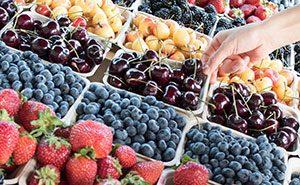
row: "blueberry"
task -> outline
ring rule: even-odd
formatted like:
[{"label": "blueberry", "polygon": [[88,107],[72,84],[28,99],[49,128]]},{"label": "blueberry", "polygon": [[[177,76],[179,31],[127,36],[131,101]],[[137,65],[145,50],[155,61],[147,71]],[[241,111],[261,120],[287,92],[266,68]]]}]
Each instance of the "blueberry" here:
[{"label": "blueberry", "polygon": [[172,148],[167,148],[163,153],[163,155],[162,156],[164,161],[170,161],[175,158],[176,151]]},{"label": "blueberry", "polygon": [[0,65],[1,69],[0,67],[1,71],[7,71],[9,68],[9,62],[7,61],[2,61]]},{"label": "blueberry", "polygon": [[261,184],[263,180],[261,173],[257,172],[253,172],[255,173],[251,173],[249,177],[249,182],[253,184]]},{"label": "blueberry", "polygon": [[156,99],[154,96],[146,96],[144,100],[146,101],[144,102],[146,102],[150,105],[154,105],[157,100]]},{"label": "blueberry", "polygon": [[116,129],[115,136],[116,138],[121,140],[125,140],[128,136],[128,134],[126,130],[122,129],[118,129],[117,131]]},{"label": "blueberry", "polygon": [[149,129],[150,130],[156,133],[157,132],[159,131],[159,126],[158,126],[156,121],[152,119],[150,120],[149,120],[147,124]]},{"label": "blueberry", "polygon": [[114,103],[113,101],[109,99],[110,100],[105,101],[104,105],[105,105],[106,108],[111,108]]},{"label": "blueberry", "polygon": [[167,129],[163,129],[159,130],[159,131],[157,136],[159,140],[161,139],[166,141],[170,140],[171,136],[171,134],[169,130]]},{"label": "blueberry", "polygon": [[109,97],[111,100],[116,101],[120,99],[121,98],[119,94],[117,93],[112,93]]},{"label": "blueberry", "polygon": [[285,173],[280,171],[278,168],[274,167],[272,168],[273,176],[279,181],[283,181],[285,177]]},{"label": "blueberry", "polygon": [[161,128],[159,129],[163,129],[168,127],[168,123],[167,119],[161,117],[159,118],[158,118],[157,122],[159,127]]},{"label": "blueberry", "polygon": [[201,156],[200,160],[201,164],[207,164],[209,162],[209,158],[207,154],[205,154]]},{"label": "blueberry", "polygon": [[19,91],[17,92],[21,91],[22,87],[22,83],[19,81],[15,81],[12,83],[12,87],[15,91]]},{"label": "blueberry", "polygon": [[43,91],[41,89],[37,89],[35,90],[34,90],[33,94],[33,98],[34,98],[38,101],[42,100],[42,99],[44,95]]},{"label": "blueberry", "polygon": [[58,95],[54,97],[54,101],[57,103],[59,103],[63,101],[63,98],[59,95]]},{"label": "blueberry", "polygon": [[242,166],[239,162],[235,161],[231,161],[229,165],[229,169],[230,168],[236,172],[238,172],[241,168],[242,170]]},{"label": "blueberry", "polygon": [[270,159],[268,158],[263,158],[262,163],[263,164],[261,164],[263,168],[267,169],[271,169],[272,167],[272,163]]},{"label": "blueberry", "polygon": [[137,131],[135,127],[134,126],[130,126],[126,128],[126,130],[129,136],[132,137],[136,135],[137,133]]},{"label": "blueberry", "polygon": [[86,104],[82,102],[80,102],[77,107],[76,112],[78,114],[84,114],[84,110],[86,106]]},{"label": "blueberry", "polygon": [[157,103],[156,101],[154,105],[158,107],[159,109],[163,109],[165,106],[165,104],[161,101],[157,101]]},{"label": "blueberry", "polygon": [[140,108],[142,111],[147,111],[150,107],[148,103],[144,102],[142,102]]},{"label": "blueberry", "polygon": [[45,94],[44,95],[44,96],[42,100],[43,103],[47,104],[51,104],[54,100],[54,98],[51,94],[47,93]]},{"label": "blueberry", "polygon": [[64,84],[64,76],[60,74],[55,74],[53,77],[53,81],[56,86],[57,87],[58,87],[62,84]]},{"label": "blueberry", "polygon": [[50,69],[49,69],[52,74],[55,74],[59,72],[60,70],[60,68],[58,64],[51,64],[50,67]]},{"label": "blueberry", "polygon": [[8,72],[7,79],[11,82],[15,82],[13,81],[19,80],[19,78],[18,74],[14,72],[10,72],[9,74]]},{"label": "blueberry", "polygon": [[128,127],[129,126],[133,126],[134,124],[134,122],[132,118],[128,117],[127,116],[124,120],[124,124]]},{"label": "blueberry", "polygon": [[239,143],[236,143],[230,147],[230,152],[234,155],[240,155],[241,153],[242,148]]},{"label": "blueberry", "polygon": [[146,113],[149,117],[151,119],[157,120],[159,116],[158,113],[158,111],[153,108],[151,108],[147,110]]},{"label": "blueberry", "polygon": [[141,119],[142,115],[142,111],[136,107],[131,111],[131,117],[134,118],[132,119],[137,121]]},{"label": "blueberry", "polygon": [[153,141],[149,141],[148,143],[155,151],[157,148],[156,143]]},{"label": "blueberry", "polygon": [[158,143],[158,148],[162,151],[166,150],[167,146],[166,142],[163,140],[159,140]]},{"label": "blueberry", "polygon": [[69,105],[73,105],[75,101],[75,99],[70,95],[63,95],[63,99],[67,102],[68,102]]},{"label": "blueberry", "polygon": [[252,158],[258,166],[259,165],[262,163],[262,158],[260,154],[257,153],[253,155]]},{"label": "blueberry", "polygon": [[32,75],[31,71],[27,70],[25,70],[21,72],[20,75],[20,79],[24,82],[30,82],[32,79]]},{"label": "blueberry", "polygon": [[[115,121],[111,122],[111,126],[115,129],[118,129],[123,128],[122,122],[119,120],[113,120]],[[105,122],[105,118],[104,116],[104,120]]]},{"label": "blueberry", "polygon": [[133,148],[135,152],[138,152],[140,150],[141,144],[137,142],[133,143],[132,142],[131,148]]},{"label": "blueberry", "polygon": [[66,77],[66,82],[70,84],[77,82],[76,81],[76,77],[72,74],[67,74]]},{"label": "blueberry", "polygon": [[147,123],[149,120],[149,116],[146,114],[142,114],[141,117],[140,121],[144,123]]},{"label": "blueberry", "polygon": [[222,174],[218,174],[220,175],[217,175],[213,177],[213,181],[218,182],[216,183],[224,184],[225,182],[225,178]]},{"label": "blueberry", "polygon": [[175,121],[177,122],[179,128],[182,128],[186,125],[187,121],[185,117],[178,115],[175,117]]},{"label": "blueberry", "polygon": [[113,123],[111,122],[115,121],[115,116],[111,114],[105,114],[103,117],[104,122],[110,124],[108,123]]},{"label": "blueberry", "polygon": [[224,152],[228,151],[229,147],[228,143],[224,141],[221,142],[217,144],[219,145],[217,145],[220,151]]},{"label": "blueberry", "polygon": [[161,154],[156,152],[153,157],[154,159],[159,160],[160,160],[161,162],[162,158]]},{"label": "blueberry", "polygon": [[146,144],[142,144],[140,148],[140,153],[146,156],[151,158],[152,157],[154,156],[154,150],[153,149],[149,144],[145,143]]},{"label": "blueberry", "polygon": [[204,135],[202,133],[198,132],[192,137],[192,140],[195,142],[199,142],[203,141],[204,137]]},{"label": "blueberry", "polygon": [[33,90],[30,88],[25,88],[25,89],[21,91],[21,94],[25,96],[27,99],[31,99],[33,95]]},{"label": "blueberry", "polygon": [[142,144],[146,141],[145,140],[144,136],[140,135],[135,135],[137,136],[134,136],[133,140],[134,142],[138,142],[138,143]]},{"label": "blueberry", "polygon": [[219,166],[219,164],[218,160],[214,159],[211,159],[210,161],[210,165],[211,164],[213,168],[215,168]]},{"label": "blueberry", "polygon": [[88,91],[84,94],[84,98],[86,98],[90,100],[91,101],[96,101],[97,99],[96,95],[90,91]]},{"label": "blueberry", "polygon": [[145,134],[145,138],[148,140],[154,140],[152,141],[156,140],[156,134],[149,130],[147,130]]},{"label": "blueberry", "polygon": [[198,143],[195,143],[193,148],[192,149],[193,152],[198,155],[204,154],[205,145],[201,142],[196,142]]},{"label": "blueberry", "polygon": [[83,116],[83,120],[95,120],[96,118],[96,116],[92,114],[87,114]]},{"label": "blueberry", "polygon": [[75,83],[70,86],[74,88],[75,88],[80,92],[82,92],[83,88],[81,84],[79,82],[75,82]]},{"label": "blueberry", "polygon": [[249,147],[250,147],[251,154],[254,154],[258,152],[259,150],[259,146],[255,143],[251,143]]},{"label": "blueberry", "polygon": [[35,75],[35,79],[36,83],[44,83],[48,80],[42,75],[40,74],[36,76]]},{"label": "blueberry", "polygon": [[65,105],[61,105],[58,109],[58,112],[63,116],[65,116],[67,114],[68,110],[69,107]]},{"label": "blueberry", "polygon": [[114,139],[113,142],[113,143],[123,145],[125,145],[125,141],[123,140],[118,139]]},{"label": "blueberry", "polygon": [[228,166],[229,165],[229,161],[226,159],[225,159],[221,161],[220,160],[219,165],[222,169]]},{"label": "blueberry", "polygon": [[225,159],[225,153],[223,152],[218,152],[215,156],[215,158],[219,161],[223,161],[221,160]]},{"label": "blueberry", "polygon": [[130,137],[127,137],[125,141],[126,146],[127,145],[129,145],[133,142],[132,141]]},{"label": "blueberry", "polygon": [[139,108],[141,105],[141,99],[137,97],[133,97],[129,99],[131,100],[130,101],[131,105],[133,105]]},{"label": "blueberry", "polygon": [[114,113],[118,113],[121,112],[122,109],[121,108],[118,104],[114,103],[111,108],[111,109]]},{"label": "blueberry", "polygon": [[89,104],[84,108],[84,112],[87,114],[97,114],[99,111],[99,105],[93,102]]},{"label": "blueberry", "polygon": [[130,105],[130,100],[128,98],[124,98],[124,100],[123,98],[120,104],[121,108],[125,109],[126,108]]},{"label": "blueberry", "polygon": [[57,95],[61,95],[61,90],[57,88],[54,88],[53,90],[56,96]]},{"label": "blueberry", "polygon": [[8,71],[11,73],[18,73],[19,71],[18,67],[16,66],[12,66],[12,64]]},{"label": "blueberry", "polygon": [[138,134],[142,135],[146,133],[147,129],[147,125],[144,123],[139,123],[141,124],[137,125],[137,130]]},{"label": "blueberry", "polygon": [[173,129],[172,132],[179,136],[180,137],[181,137],[182,131],[176,128],[177,129]]},{"label": "blueberry", "polygon": [[173,133],[171,135],[171,139],[170,140],[174,142],[176,144],[178,144],[180,140],[179,136]]},{"label": "blueberry", "polygon": [[219,151],[220,150],[216,147],[212,147],[214,148],[211,148],[210,152],[210,156],[215,156]]}]

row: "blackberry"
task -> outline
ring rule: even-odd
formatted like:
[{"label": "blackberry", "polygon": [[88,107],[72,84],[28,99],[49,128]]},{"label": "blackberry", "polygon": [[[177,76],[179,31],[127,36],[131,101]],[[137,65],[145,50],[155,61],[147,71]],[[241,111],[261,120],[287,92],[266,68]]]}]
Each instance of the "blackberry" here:
[{"label": "blackberry", "polygon": [[168,19],[170,14],[170,10],[166,8],[161,8],[160,10],[155,12],[154,15],[163,19]]},{"label": "blackberry", "polygon": [[233,25],[232,24],[230,20],[226,18],[221,18],[218,23],[217,26],[218,27],[224,27],[228,29],[232,28]]},{"label": "blackberry", "polygon": [[238,27],[242,26],[246,24],[246,22],[244,18],[239,17],[235,19],[232,21],[232,24],[236,26],[237,27]]},{"label": "blackberry", "polygon": [[[202,22],[206,20],[207,22],[207,20],[212,21],[211,19],[208,19],[208,14],[202,10],[198,9],[194,11],[193,10],[195,20],[199,21],[197,22]],[[212,17],[216,18],[215,16]]]},{"label": "blackberry", "polygon": [[221,31],[226,30],[226,28],[224,27],[217,27],[214,33],[214,35],[215,35]]},{"label": "blackberry", "polygon": [[[145,13],[152,14],[152,11],[151,8],[149,6],[142,7],[140,6],[138,9],[139,9],[139,11],[145,12]],[[141,7],[141,8],[140,8]]]},{"label": "blackberry", "polygon": [[192,22],[192,13],[191,12],[188,12],[184,13],[184,15],[181,19],[182,22],[189,27],[193,25]]},{"label": "blackberry", "polygon": [[164,4],[164,6],[168,7],[169,8],[173,6],[175,3],[176,5],[176,1],[174,0],[160,0],[160,2]]},{"label": "blackberry", "polygon": [[215,8],[212,4],[207,4],[209,5],[205,6],[204,10],[206,11],[204,12],[210,13],[217,14],[217,12]]},{"label": "blackberry", "polygon": [[158,2],[153,2],[155,3],[151,4],[151,9],[154,11],[159,11],[160,9],[165,7],[163,3],[160,1],[156,1]]},{"label": "blackberry", "polygon": [[176,20],[180,20],[182,17],[182,11],[180,7],[178,6],[172,6],[171,9],[172,19]]}]

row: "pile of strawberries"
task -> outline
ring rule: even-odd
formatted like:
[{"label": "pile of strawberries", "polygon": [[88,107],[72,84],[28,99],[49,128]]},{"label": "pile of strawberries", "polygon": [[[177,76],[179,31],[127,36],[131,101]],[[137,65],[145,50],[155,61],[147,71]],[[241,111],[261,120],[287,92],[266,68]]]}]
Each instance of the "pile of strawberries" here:
[{"label": "pile of strawberries", "polygon": [[76,185],[81,185],[120,184],[155,184],[162,172],[164,167],[162,162],[158,161],[139,161],[133,149],[127,146],[115,146],[113,149],[113,135],[109,127],[104,124],[89,120],[76,123],[73,127],[62,128],[63,122],[57,118],[51,109],[45,105],[34,101],[24,101],[18,93],[9,89],[5,89],[0,92],[0,168],[5,170],[8,173],[12,172],[18,165],[22,165],[34,158],[37,162],[37,169],[30,176],[27,180],[29,185]]},{"label": "pile of strawberries", "polygon": [[231,18],[235,18],[240,17],[245,19],[247,23],[251,23],[260,21],[265,19],[271,16],[275,13],[278,12],[278,8],[276,4],[272,2],[270,2],[263,0],[230,0],[230,8],[231,8],[228,14]]}]

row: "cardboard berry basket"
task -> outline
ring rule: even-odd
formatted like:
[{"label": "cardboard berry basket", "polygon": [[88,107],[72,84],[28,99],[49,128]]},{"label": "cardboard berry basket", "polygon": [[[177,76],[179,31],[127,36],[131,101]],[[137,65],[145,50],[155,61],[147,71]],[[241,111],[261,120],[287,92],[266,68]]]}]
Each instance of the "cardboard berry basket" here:
[{"label": "cardboard berry basket", "polygon": [[[192,110],[194,111],[189,110],[165,103],[167,105],[172,107],[179,112],[183,113],[190,116],[196,115],[200,115],[203,112],[205,104],[201,103],[205,101],[207,97],[207,93],[209,88],[209,80],[205,80],[207,81],[204,81],[202,87],[199,97],[199,108],[196,110]],[[120,90],[124,90],[115,87],[110,84],[109,84],[108,80],[109,74],[109,68],[107,68],[107,70],[103,78],[103,83],[115,89]],[[167,65],[168,63],[172,69],[173,68],[181,67],[182,63],[177,61],[170,60],[166,60],[167,61]],[[119,57],[122,53],[126,53],[127,52],[122,49],[121,49],[117,51],[113,58],[115,58]],[[131,92],[131,93],[136,95],[140,97],[145,97],[141,95]],[[131,51],[134,52],[136,51]]]},{"label": "cardboard berry basket", "polygon": [[[223,131],[230,131],[234,137],[249,139],[256,139],[241,133],[237,131],[227,128],[215,123],[207,121],[207,120],[199,118],[200,117],[195,117],[195,118],[190,120],[190,123],[186,129],[186,131],[184,141],[182,144],[182,148],[180,148],[180,158],[183,157],[185,150],[185,144],[187,140],[186,135],[194,126],[198,126],[201,129],[205,123],[207,123],[213,127],[220,127],[220,130]],[[158,182],[158,185],[173,185],[173,178],[174,170],[165,170],[160,178]],[[288,155],[287,153],[283,148],[279,147],[278,148],[283,151],[284,155],[284,162],[287,166],[288,162]],[[211,180],[210,179],[208,184],[215,185],[220,185],[220,184],[215,182]]]},{"label": "cardboard berry basket", "polygon": [[[122,49],[127,52],[131,52],[144,53],[142,52],[136,51],[125,47],[126,36],[129,31],[132,31],[137,29],[132,29],[132,26],[134,18],[139,15],[145,15],[147,17],[151,18],[155,20],[159,20],[164,21],[164,20],[160,18],[144,12],[136,11],[138,12],[133,13],[132,18],[130,20],[129,24],[127,24],[124,28],[125,31],[121,34],[118,40],[117,45]],[[200,33],[196,31],[195,31],[197,39],[198,38],[205,38],[206,42],[207,42],[205,47],[207,47],[210,43],[212,39],[211,37],[204,34]],[[175,61],[176,60],[168,59],[171,61]],[[201,48],[201,50],[205,50],[205,48]]]},{"label": "cardboard berry basket", "polygon": [[[185,115],[180,113],[177,110],[176,112],[187,119],[187,123],[183,129],[182,131],[182,135],[178,144],[176,150],[175,156],[173,160],[167,162],[163,162],[164,164],[164,166],[174,166],[174,165],[179,163],[180,161],[180,155],[181,151],[180,148],[182,148],[184,140],[185,135],[187,131],[187,127],[190,123],[190,118]],[[67,125],[69,125],[76,124],[78,115],[76,111],[76,109],[81,101],[84,95],[84,92],[83,95],[78,98],[73,107],[69,112],[68,116]],[[137,155],[141,158],[143,158],[149,160],[156,160],[143,155],[137,153]],[[99,82],[93,82],[89,84],[91,85],[94,84],[101,86],[103,86],[106,85]],[[127,92],[131,95],[141,97],[137,95],[128,91],[125,92]],[[119,91],[121,90],[115,89]],[[124,91],[123,89],[122,91]]]},{"label": "cardboard berry basket", "polygon": [[[294,117],[300,124],[300,114],[299,110],[294,108],[290,106],[288,106],[282,103],[277,103],[277,104],[282,111],[284,116],[289,116]],[[299,135],[295,144],[294,149],[293,151],[288,151],[284,149],[286,151],[287,155],[300,155],[300,140]],[[218,83],[220,84],[215,84],[209,88],[207,101],[208,103],[213,94],[213,92],[216,88],[224,86],[229,84],[222,83]],[[256,139],[255,138],[227,127],[216,123],[213,124],[215,124],[221,127],[221,128],[231,130],[238,133],[242,136],[245,137],[252,138]],[[210,115],[210,113],[207,106],[206,105],[202,116],[203,119],[207,120]],[[300,128],[298,131],[298,136],[300,132]]]},{"label": "cardboard berry basket", "polygon": [[[117,7],[120,11],[122,16],[123,16],[126,21],[123,23],[122,28],[119,32],[115,34],[115,38],[109,39],[109,40],[100,36],[97,35],[91,32],[87,32],[90,33],[88,34],[94,37],[98,37],[99,39],[108,41],[108,42],[116,44],[120,38],[122,34],[126,31],[127,25],[129,25],[131,21],[132,17],[132,12],[130,11],[134,11],[130,8],[128,8],[120,6],[117,5]],[[37,5],[33,5],[30,10],[36,14],[44,18],[50,19],[54,20],[50,17],[48,17],[40,14],[36,12]]]},{"label": "cardboard berry basket", "polygon": [[31,169],[31,167],[34,162],[34,160],[32,159],[30,160],[25,164],[21,166],[20,166],[11,174],[5,179],[4,180],[4,185],[8,185],[17,184],[19,180],[22,176],[26,174],[27,171]]},{"label": "cardboard berry basket", "polygon": [[293,157],[289,159],[288,162],[287,170],[286,175],[285,184],[283,185],[289,185],[290,181],[291,183],[292,178],[292,174],[296,173],[299,174],[300,174],[300,159],[295,157]]},{"label": "cardboard berry basket", "polygon": [[[100,43],[102,43],[105,47],[105,49],[103,55],[103,60],[106,58],[107,54],[110,50],[112,46],[112,44],[104,40],[99,39],[99,37],[97,37],[94,35],[89,34],[90,37],[96,40]],[[44,16],[39,15],[39,14],[29,11],[24,11],[26,12],[23,12],[19,15],[23,14],[27,14],[31,16],[34,19],[41,20],[39,21],[45,22],[52,19],[50,19]],[[73,72],[81,76],[86,78],[89,77],[93,76],[97,70],[101,65],[101,64],[99,65],[95,65],[91,71],[87,73]],[[6,32],[6,30],[14,27],[14,23],[12,20],[4,29],[0,31],[0,35],[2,35],[5,30]],[[44,64],[47,64],[51,63],[51,62],[41,59]],[[23,51],[13,48],[12,48],[13,50],[22,52]],[[6,46],[10,48],[12,47]],[[73,29],[72,27],[71,30]]]}]

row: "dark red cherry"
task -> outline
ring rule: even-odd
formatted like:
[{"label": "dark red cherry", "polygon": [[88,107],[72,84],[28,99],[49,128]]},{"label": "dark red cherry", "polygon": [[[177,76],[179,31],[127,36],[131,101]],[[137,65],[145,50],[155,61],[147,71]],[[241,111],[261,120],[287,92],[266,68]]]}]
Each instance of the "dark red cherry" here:
[{"label": "dark red cherry", "polygon": [[163,86],[169,83],[170,79],[170,71],[168,67],[156,65],[155,66],[151,68],[150,73],[151,71],[151,76],[152,80],[154,80],[159,86]]},{"label": "dark red cherry", "polygon": [[182,104],[183,103],[181,107],[187,108],[193,110],[195,110],[199,108],[199,99],[197,95],[193,92],[192,91],[188,91],[184,93],[182,98],[183,100]]},{"label": "dark red cherry", "polygon": [[268,135],[272,134],[277,132],[279,125],[278,121],[274,119],[268,119],[263,122],[265,128],[263,130],[264,133]]},{"label": "dark red cherry", "polygon": [[145,73],[133,68],[128,70],[127,71],[125,74],[124,78],[127,84],[131,87],[144,87],[145,83],[147,80]]},{"label": "dark red cherry", "polygon": [[72,58],[71,58],[69,62],[69,66],[73,69],[73,71],[81,73],[87,73],[91,71],[91,68],[88,63],[84,62],[86,61],[80,58],[74,57]]},{"label": "dark red cherry", "polygon": [[37,38],[33,40],[31,44],[31,48],[34,53],[38,54],[39,57],[43,57],[49,54],[50,49],[50,45],[49,41],[43,38],[39,37],[37,37]]},{"label": "dark red cherry", "polygon": [[255,110],[260,109],[258,108],[262,105],[263,101],[263,97],[259,94],[255,93],[253,93],[247,103],[249,107],[251,110]]},{"label": "dark red cherry", "polygon": [[86,31],[87,30],[81,27],[78,27],[73,33],[71,38],[77,40],[83,45],[89,40],[88,32]]},{"label": "dark red cherry", "polygon": [[281,110],[278,106],[273,104],[273,105],[268,106],[265,112],[265,116],[266,118],[270,118],[277,119],[275,120],[281,119],[283,114]]},{"label": "dark red cherry", "polygon": [[292,128],[296,131],[298,131],[299,127],[299,123],[298,122],[295,118],[291,117],[286,117],[282,119],[281,122],[281,126],[283,127],[287,126]]},{"label": "dark red cherry", "polygon": [[68,17],[64,16],[59,16],[57,20],[58,24],[62,27],[68,27],[71,23],[71,21]]},{"label": "dark red cherry", "polygon": [[185,73],[180,69],[174,69],[172,74],[171,76],[171,80],[179,84],[183,84],[183,82],[186,77]]},{"label": "dark red cherry", "polygon": [[9,21],[9,15],[5,9],[1,7],[0,8],[0,28],[3,28]]},{"label": "dark red cherry", "polygon": [[271,92],[264,92],[261,94],[263,98],[264,104],[266,106],[272,105],[277,103],[277,101],[275,93]]},{"label": "dark red cherry", "polygon": [[[212,112],[219,115],[223,115],[226,110],[226,109],[230,108],[228,106],[230,105],[230,101],[227,96],[224,96],[226,95],[220,93],[216,93],[216,95],[215,93],[211,99],[209,107],[211,111]],[[212,104],[214,105],[211,105]]]},{"label": "dark red cherry", "polygon": [[15,48],[18,48],[20,44],[20,40],[18,35],[15,31],[11,29],[8,29],[3,32],[1,37],[3,42],[8,46]]},{"label": "dark red cherry", "polygon": [[292,128],[290,127],[285,126],[285,127],[280,128],[280,131],[285,131],[289,136],[290,142],[291,142],[290,146],[295,144],[297,140],[298,136],[297,132]]},{"label": "dark red cherry", "polygon": [[57,63],[59,63],[65,65],[68,63],[70,55],[70,53],[68,49],[59,45],[56,45],[52,47],[50,52],[49,57],[50,62]]},{"label": "dark red cherry", "polygon": [[43,37],[48,38],[53,35],[60,35],[61,33],[59,24],[55,21],[51,20],[47,22],[42,25],[42,28],[41,33]]},{"label": "dark red cherry", "polygon": [[133,67],[141,71],[144,71],[149,67],[143,63],[139,63],[137,64]]},{"label": "dark red cherry", "polygon": [[236,100],[236,106],[239,117],[240,116],[243,118],[249,117],[249,111],[245,105],[244,104],[242,100]]},{"label": "dark red cherry", "polygon": [[168,85],[166,88],[165,93],[163,95],[163,100],[167,103],[173,105],[177,105],[180,99],[181,95],[181,93],[177,87],[173,85]]},{"label": "dark red cherry", "polygon": [[118,78],[113,76],[109,76],[108,79],[108,83],[113,86],[121,89],[127,89],[127,85],[124,83],[122,78]]},{"label": "dark red cherry", "polygon": [[95,63],[96,65],[100,65],[102,63],[103,59],[103,51],[101,47],[97,45],[92,45],[88,47],[86,51],[87,58]]},{"label": "dark red cherry", "polygon": [[225,121],[224,117],[223,117],[220,115],[210,115],[208,118],[209,121],[222,125],[225,125],[226,121]]},{"label": "dark red cherry", "polygon": [[67,47],[68,48],[70,52],[70,56],[73,57],[78,56],[83,52],[83,48],[79,41],[72,39],[67,42],[69,43],[66,43]]},{"label": "dark red cherry", "polygon": [[40,34],[41,34],[42,28],[43,23],[39,20],[34,20],[33,23],[34,28],[37,33]]},{"label": "dark red cherry", "polygon": [[156,52],[156,51],[151,50],[147,50],[143,56],[142,59],[144,61],[149,61],[149,65],[152,61],[158,61],[159,59],[159,57],[157,53]]},{"label": "dark red cherry", "polygon": [[196,73],[201,72],[202,72],[202,64],[200,60],[198,59],[186,59],[183,64],[182,66],[182,70],[187,76],[192,75],[196,72]]},{"label": "dark red cherry", "polygon": [[123,76],[128,69],[130,68],[130,64],[129,64],[128,60],[120,58],[114,58],[111,62],[109,68],[109,73],[112,74],[119,76]]},{"label": "dark red cherry", "polygon": [[184,80],[183,85],[185,90],[188,91],[192,91],[196,93],[200,93],[201,91],[201,82],[200,82],[196,80],[191,77],[188,77]]},{"label": "dark red cherry", "polygon": [[256,111],[252,112],[252,114],[248,119],[249,128],[259,130],[264,128],[264,123],[263,125],[264,118],[263,114],[259,111]]},{"label": "dark red cherry", "polygon": [[21,43],[19,47],[20,50],[23,51],[30,51],[31,50],[31,46],[30,45],[25,43]]},{"label": "dark red cherry", "polygon": [[245,120],[239,116],[235,115],[236,114],[232,114],[228,116],[226,125],[231,128],[240,132],[247,134],[248,132],[248,125],[246,121],[247,120]]},{"label": "dark red cherry", "polygon": [[145,86],[144,90],[143,91],[143,95],[147,96],[150,95],[155,96],[157,95],[159,90],[158,91],[158,86],[156,82],[152,81],[148,81],[146,85]]},{"label": "dark red cherry", "polygon": [[104,49],[104,48],[103,44],[98,41],[97,40],[93,38],[89,38],[87,42],[86,41],[85,45],[82,46],[87,47],[91,45],[97,45],[101,47],[103,51]]},{"label": "dark red cherry", "polygon": [[0,6],[6,10],[10,17],[13,17],[17,12],[17,7],[14,2],[12,2],[8,0],[2,0],[0,3],[1,3]]},{"label": "dark red cherry", "polygon": [[16,28],[20,29],[29,30],[33,30],[34,28],[34,22],[32,18],[32,17],[27,14],[23,13],[24,14],[19,15],[17,19],[16,26]]},{"label": "dark red cherry", "polygon": [[[274,141],[277,146],[287,149],[290,145],[291,143],[290,139],[289,134],[282,130],[282,131],[277,132],[275,138],[275,140]],[[273,137],[275,136],[270,136]]]},{"label": "dark red cherry", "polygon": [[133,54],[134,53],[123,53],[118,57],[121,58],[122,58],[126,60],[130,61],[136,58],[135,57]]}]

